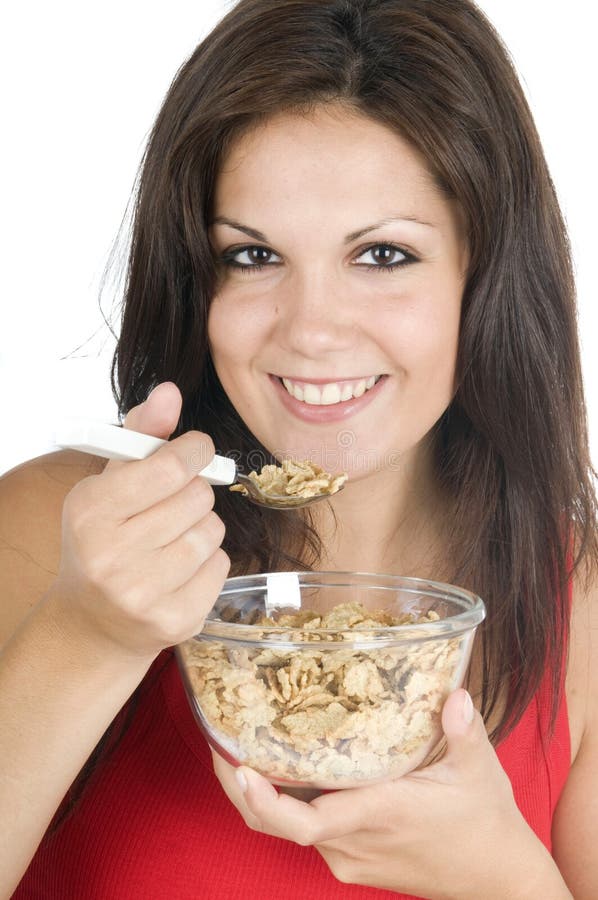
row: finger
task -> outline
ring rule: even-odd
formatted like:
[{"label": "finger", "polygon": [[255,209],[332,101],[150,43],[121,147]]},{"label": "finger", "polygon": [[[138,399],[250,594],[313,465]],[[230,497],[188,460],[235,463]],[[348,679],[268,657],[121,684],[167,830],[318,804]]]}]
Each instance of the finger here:
[{"label": "finger", "polygon": [[180,491],[210,462],[214,455],[214,445],[209,435],[194,431],[190,431],[167,443],[146,459],[121,463],[119,469],[106,471],[85,488],[91,492],[96,502],[117,522],[122,522]]},{"label": "finger", "polygon": [[213,488],[203,477],[194,477],[181,490],[132,517],[124,525],[132,540],[143,549],[154,549],[166,546],[197,524],[212,510],[215,502],[215,496]]},{"label": "finger", "polygon": [[235,767],[225,760],[212,748],[210,748],[213,762],[214,771],[223,789],[230,800],[240,813],[248,827],[256,830],[260,830],[260,825],[259,821],[249,810],[246,804],[243,791],[235,775],[236,771]]},{"label": "finger", "polygon": [[[163,382],[155,387],[144,402],[132,408],[125,418],[123,427],[162,439],[167,440],[176,428],[182,405],[182,396],[174,382]],[[137,502],[143,495],[143,488],[139,483],[144,477],[147,469],[129,461],[109,460],[103,471],[103,476],[111,475],[110,482],[104,476],[98,488],[105,497],[106,505],[114,509],[122,510],[121,521],[138,511],[153,505],[156,495],[158,500],[167,495],[161,489],[161,479],[157,485],[159,492],[145,504]],[[123,477],[114,477],[119,471]],[[174,470],[176,466],[171,463],[170,468]]]},{"label": "finger", "polygon": [[[269,781],[253,770],[243,766],[236,770],[236,776],[244,790],[244,797],[248,810],[260,823],[260,830],[267,834],[293,841],[302,845],[312,845],[334,840],[361,830],[375,831],[377,823],[385,819],[385,808],[390,805],[395,806],[398,801],[395,796],[389,804],[389,794],[393,795],[393,789],[389,784],[336,791],[322,795],[307,803],[283,793],[278,793]],[[394,793],[397,794],[397,783],[394,783]]]},{"label": "finger", "polygon": [[[123,427],[162,439],[167,440],[176,428],[180,415],[182,404],[182,396],[177,386],[172,382],[163,382],[155,387],[144,402],[132,408],[125,418]],[[125,472],[125,476],[114,484],[114,491],[107,491],[107,499],[111,505],[127,503],[126,516],[130,515],[142,508],[153,505],[151,501],[144,507],[135,506],[135,497],[142,496],[143,490],[136,482],[144,478],[144,468],[129,462],[110,460],[104,469],[104,473],[113,475],[117,472]],[[129,506],[128,499],[127,483],[129,484],[133,498],[133,505]],[[106,488],[105,479],[101,487]],[[166,494],[160,493],[159,499]],[[134,484],[130,479],[136,479]],[[177,467],[171,464],[172,469]]]},{"label": "finger", "polygon": [[163,382],[156,386],[150,393],[145,402],[131,409],[124,420],[124,427],[157,437],[168,438],[175,429],[179,420],[182,404],[182,396],[177,386],[172,382]]},{"label": "finger", "polygon": [[[125,417],[122,427],[167,440],[176,428],[182,405],[182,396],[175,384],[171,382],[163,382],[153,389],[144,402],[132,408]],[[115,471],[124,465],[123,461],[110,460],[105,467],[105,471]]]},{"label": "finger", "polygon": [[199,568],[196,573],[185,585],[183,590],[179,589],[170,592],[164,587],[165,604],[157,612],[154,623],[159,630],[161,646],[175,646],[196,636],[201,632],[205,619],[227,576],[230,566],[230,559],[221,549],[217,549]]},{"label": "finger", "polygon": [[247,810],[257,823],[257,827],[262,833],[289,840],[302,845],[308,845],[314,842],[317,831],[317,813],[310,805],[283,793],[279,794],[271,783],[254,771],[243,766],[236,769],[235,776],[243,796]]},{"label": "finger", "polygon": [[184,640],[197,634],[202,630],[205,618],[221,591],[231,567],[231,560],[222,548],[218,547],[215,551],[198,569],[196,573],[170,595],[173,603],[180,609],[185,611],[185,619],[192,623],[188,634],[178,640]]},{"label": "finger", "polygon": [[[201,520],[159,551],[158,567],[166,580],[164,584],[165,588],[170,591],[178,589],[195,576],[204,564],[216,551],[220,546],[225,534],[225,525],[215,512],[211,511]],[[171,582],[167,581],[170,575]]]},{"label": "finger", "polygon": [[480,764],[495,755],[487,734],[482,717],[475,709],[469,693],[462,688],[451,693],[445,702],[442,712],[442,725],[447,743],[447,749],[443,762],[448,765],[461,767],[470,775],[479,768]]}]

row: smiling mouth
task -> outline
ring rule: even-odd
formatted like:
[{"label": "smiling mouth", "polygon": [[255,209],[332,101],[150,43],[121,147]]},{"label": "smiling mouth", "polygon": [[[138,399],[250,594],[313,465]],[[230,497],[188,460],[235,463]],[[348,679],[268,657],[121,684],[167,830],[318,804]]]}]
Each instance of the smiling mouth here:
[{"label": "smiling mouth", "polygon": [[358,398],[373,388],[384,375],[372,375],[359,379],[326,382],[318,384],[290,379],[285,377],[276,376],[287,392],[297,400],[310,405],[332,405]]}]

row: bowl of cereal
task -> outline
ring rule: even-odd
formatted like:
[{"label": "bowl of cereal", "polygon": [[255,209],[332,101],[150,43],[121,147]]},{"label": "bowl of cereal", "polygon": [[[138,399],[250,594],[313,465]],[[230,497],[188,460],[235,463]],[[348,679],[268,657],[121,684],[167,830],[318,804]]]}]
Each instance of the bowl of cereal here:
[{"label": "bowl of cereal", "polygon": [[392,575],[327,571],[304,571],[229,577],[199,634],[177,646],[176,653],[187,696],[196,719],[212,747],[231,764],[251,766],[275,784],[297,788],[330,789],[351,787],[400,776],[423,764],[442,738],[441,708],[449,693],[464,683],[476,629],[486,614],[482,600],[467,590],[448,584]]}]

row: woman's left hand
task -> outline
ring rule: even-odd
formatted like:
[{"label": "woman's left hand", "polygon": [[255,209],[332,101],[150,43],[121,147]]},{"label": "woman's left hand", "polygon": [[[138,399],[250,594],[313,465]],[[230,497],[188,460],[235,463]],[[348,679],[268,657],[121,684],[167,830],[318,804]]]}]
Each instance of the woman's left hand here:
[{"label": "woman's left hand", "polygon": [[448,749],[442,759],[423,769],[389,782],[323,794],[308,803],[276,790],[266,779],[247,767],[235,769],[214,753],[214,767],[222,786],[250,828],[303,845],[314,845],[338,881],[413,894],[436,900],[478,900],[483,896],[486,900],[546,896],[543,885],[555,887],[554,897],[569,896],[549,854],[524,820],[515,803],[511,785],[489,741],[481,716],[474,711],[468,693],[459,689],[449,696],[441,714]]}]

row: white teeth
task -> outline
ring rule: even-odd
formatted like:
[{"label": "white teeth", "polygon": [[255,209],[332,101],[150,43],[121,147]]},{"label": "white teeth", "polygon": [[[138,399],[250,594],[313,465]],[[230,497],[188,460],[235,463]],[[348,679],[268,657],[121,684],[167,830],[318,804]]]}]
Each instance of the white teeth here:
[{"label": "white teeth", "polygon": [[303,395],[303,401],[310,404],[316,405],[320,405],[321,402],[320,397],[320,390],[314,385],[308,384],[304,386]]},{"label": "white teeth", "polygon": [[331,405],[349,400],[354,397],[359,398],[368,390],[373,387],[382,376],[371,376],[356,382],[343,384],[335,383],[330,383],[320,386],[308,383],[304,383],[302,387],[294,383],[289,379],[283,377],[282,381],[287,391],[298,400],[311,405]]},{"label": "white teeth", "polygon": [[320,403],[323,405],[328,405],[340,402],[341,400],[341,391],[338,384],[327,384],[322,391]]}]

